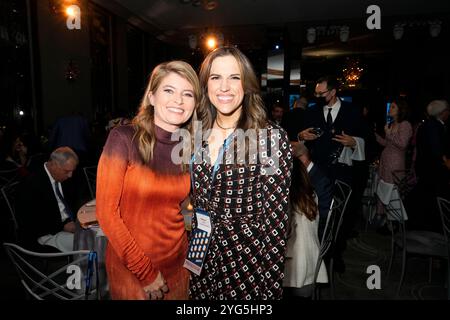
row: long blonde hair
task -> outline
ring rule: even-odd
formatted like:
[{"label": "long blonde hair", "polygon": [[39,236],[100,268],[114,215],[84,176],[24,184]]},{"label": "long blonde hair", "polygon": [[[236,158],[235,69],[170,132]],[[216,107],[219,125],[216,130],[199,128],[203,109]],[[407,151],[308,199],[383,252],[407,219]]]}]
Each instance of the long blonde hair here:
[{"label": "long blonde hair", "polygon": [[[156,140],[154,118],[154,106],[151,105],[149,96],[151,92],[156,92],[163,79],[170,73],[175,73],[188,81],[193,86],[196,108],[201,95],[200,84],[196,73],[193,69],[190,64],[182,61],[169,61],[160,64],[153,69],[149,82],[139,108],[138,114],[133,118],[132,123],[136,132],[134,136],[137,140],[139,152],[145,164],[148,164],[152,160],[154,155],[153,153]],[[191,131],[190,120],[183,126]],[[191,119],[194,121],[197,119],[195,108]]]},{"label": "long blonde hair", "polygon": [[215,50],[208,54],[201,66],[199,77],[203,92],[203,94],[197,112],[198,116],[202,123],[204,130],[211,129],[213,125],[217,113],[208,96],[208,90],[207,86],[212,64],[217,57],[232,56],[236,59],[240,69],[242,85],[244,90],[244,96],[242,104],[242,112],[237,124],[237,128],[242,129],[260,129],[265,127],[267,123],[267,116],[263,101],[260,95],[260,88],[258,80],[251,64],[247,57],[238,49],[234,47],[222,47]]}]

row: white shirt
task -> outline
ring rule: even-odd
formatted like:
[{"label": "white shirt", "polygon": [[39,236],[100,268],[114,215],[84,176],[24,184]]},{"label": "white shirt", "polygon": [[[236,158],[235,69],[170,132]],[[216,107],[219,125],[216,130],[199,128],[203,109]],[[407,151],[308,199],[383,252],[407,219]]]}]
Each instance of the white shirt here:
[{"label": "white shirt", "polygon": [[327,121],[328,109],[331,108],[331,114],[333,122],[334,122],[337,116],[341,106],[341,102],[339,98],[338,98],[336,102],[331,107],[327,105],[323,107],[325,122]]},{"label": "white shirt", "polygon": [[315,164],[311,161],[308,166],[307,169],[306,167],[308,174],[310,172],[314,165]]},{"label": "white shirt", "polygon": [[[58,203],[59,210],[61,215],[61,221],[64,221],[70,217],[64,212],[64,205],[57,195],[54,186],[55,180],[50,173],[47,168],[47,162],[44,163],[44,168],[50,180],[54,194],[55,197]],[[58,183],[58,187],[61,194],[64,197],[63,191],[62,190],[61,183]]]},{"label": "white shirt", "polygon": [[[346,164],[350,166],[352,165],[352,160],[362,161],[365,160],[365,156],[364,152],[365,144],[364,139],[358,137],[352,136],[356,142],[356,146],[352,147],[344,147],[338,162]],[[341,105],[341,100],[337,97],[337,101],[330,107],[327,105],[323,107],[323,111],[325,120],[325,123],[327,121],[328,109],[331,108],[331,114],[333,122],[334,123],[340,109]]]}]

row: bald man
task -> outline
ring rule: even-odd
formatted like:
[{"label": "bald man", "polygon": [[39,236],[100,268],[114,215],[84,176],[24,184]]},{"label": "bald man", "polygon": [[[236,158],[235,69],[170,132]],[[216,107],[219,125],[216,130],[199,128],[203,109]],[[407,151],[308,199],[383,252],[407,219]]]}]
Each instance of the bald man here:
[{"label": "bald man", "polygon": [[44,250],[43,246],[50,246],[55,248],[60,251],[65,252],[73,250],[73,237],[75,230],[75,208],[71,205],[72,201],[71,197],[74,193],[66,189],[64,182],[71,178],[77,166],[79,161],[75,152],[68,147],[60,147],[52,152],[48,161],[43,164],[42,168],[34,175],[25,180],[19,188],[16,204],[16,213],[19,224],[19,233],[23,245],[33,250]]}]

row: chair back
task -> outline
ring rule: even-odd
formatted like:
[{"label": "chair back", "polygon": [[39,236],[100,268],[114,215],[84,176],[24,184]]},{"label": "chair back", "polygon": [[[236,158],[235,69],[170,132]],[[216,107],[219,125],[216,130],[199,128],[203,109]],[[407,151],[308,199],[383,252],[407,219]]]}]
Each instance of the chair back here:
[{"label": "chair back", "polygon": [[91,166],[89,167],[84,167],[83,169],[87,184],[88,184],[91,199],[95,199],[96,191],[96,180],[97,170],[97,166]]},{"label": "chair back", "polygon": [[443,227],[443,232],[445,240],[449,249],[449,258],[450,256],[450,201],[441,197],[437,198],[438,205]]},{"label": "chair back", "polygon": [[12,243],[4,243],[3,245],[18,274],[22,285],[28,294],[35,299],[40,300],[86,300],[99,299],[98,267],[97,256],[97,252],[84,250],[61,253],[39,253],[30,251]]},{"label": "chair back", "polygon": [[397,187],[400,194],[401,199],[404,200],[409,193],[414,187],[416,183],[415,178],[414,171],[412,170],[394,170],[392,173],[393,181],[394,183]]},{"label": "chair back", "polygon": [[2,187],[15,181],[18,180],[19,176],[19,170],[17,169],[12,169],[10,170],[0,170],[0,187]]},{"label": "chair back", "polygon": [[5,185],[1,188],[1,194],[5,202],[10,213],[10,217],[12,221],[13,227],[14,236],[16,241],[18,240],[18,232],[19,228],[15,213],[15,200],[19,183],[20,182],[16,181]]},{"label": "chair back", "polygon": [[447,297],[450,301],[450,201],[441,197],[437,198],[438,205],[443,227],[443,231],[444,237],[447,247],[447,292],[448,296]]},{"label": "chair back", "polygon": [[324,258],[330,250],[333,250],[342,224],[344,213],[347,207],[348,202],[352,192],[351,186],[339,180],[336,180],[333,198],[330,207],[320,245],[319,255],[314,276],[314,283],[316,283],[321,264]]}]

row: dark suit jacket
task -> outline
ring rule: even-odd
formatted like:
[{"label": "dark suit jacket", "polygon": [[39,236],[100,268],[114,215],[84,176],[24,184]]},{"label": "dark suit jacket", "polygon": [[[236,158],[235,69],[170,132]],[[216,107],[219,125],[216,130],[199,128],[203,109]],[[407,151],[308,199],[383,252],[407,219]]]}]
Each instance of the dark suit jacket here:
[{"label": "dark suit jacket", "polygon": [[360,137],[364,139],[367,131],[364,125],[361,109],[341,100],[341,106],[331,130],[327,130],[326,122],[323,111],[323,106],[317,106],[307,110],[306,116],[303,129],[314,127],[321,127],[324,131],[324,135],[313,141],[307,141],[306,145],[310,151],[312,161],[319,166],[332,181],[339,179],[350,184],[352,183],[351,172],[351,168],[345,165],[337,164],[337,158],[342,150],[342,144],[332,140],[335,134],[340,134],[343,132],[348,135]]},{"label": "dark suit jacket", "polygon": [[333,196],[333,185],[324,173],[320,169],[317,165],[314,165],[308,174],[312,185],[315,191],[318,198],[319,218],[320,216],[318,232],[319,240],[322,240],[322,237],[326,222],[329,211],[330,206]]},{"label": "dark suit jacket", "polygon": [[416,139],[416,146],[417,150],[415,166],[416,172],[420,182],[430,182],[428,184],[439,188],[448,184],[449,172],[445,166],[443,160],[443,155],[448,155],[449,141],[445,126],[437,120],[433,118],[429,119],[418,128]]},{"label": "dark suit jacket", "polygon": [[305,115],[306,111],[300,108],[296,108],[284,114],[281,125],[286,131],[288,135],[290,141],[298,141],[297,136],[298,134],[301,130],[303,126],[303,123],[305,119]]},{"label": "dark suit jacket", "polygon": [[[51,182],[42,164],[40,169],[21,183],[19,187],[15,202],[16,214],[19,226],[19,233],[20,241],[24,246],[33,250],[39,247],[36,239],[42,236],[49,234],[55,234],[63,230],[63,226],[57,200],[54,194]],[[76,213],[71,196],[75,193],[68,188],[68,184],[64,182],[62,186],[65,199],[71,208],[72,212]]]}]

